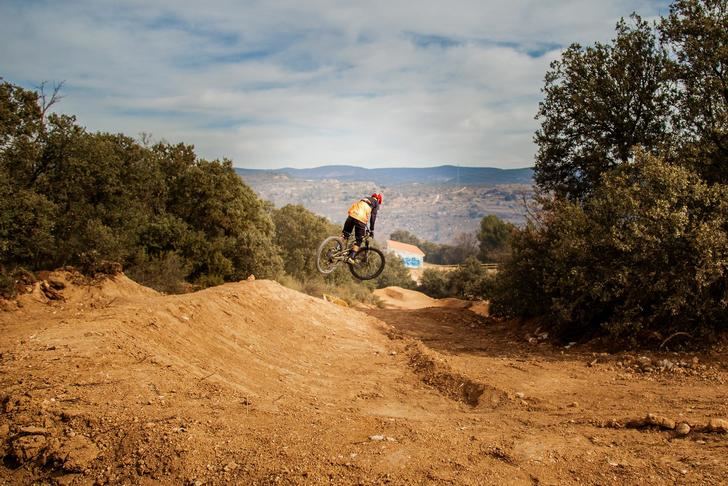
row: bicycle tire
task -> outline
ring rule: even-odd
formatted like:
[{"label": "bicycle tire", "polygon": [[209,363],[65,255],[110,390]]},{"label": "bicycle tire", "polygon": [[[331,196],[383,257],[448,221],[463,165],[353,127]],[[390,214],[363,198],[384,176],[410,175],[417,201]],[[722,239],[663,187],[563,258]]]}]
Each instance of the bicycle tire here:
[{"label": "bicycle tire", "polygon": [[[357,251],[353,259],[361,263],[357,264],[349,264],[349,268],[353,276],[360,280],[370,280],[379,276],[384,269],[386,262],[385,257],[382,251],[376,248],[370,247],[364,247]],[[377,257],[372,258],[373,254]]]},{"label": "bicycle tire", "polygon": [[339,260],[331,260],[331,253],[333,251],[338,252],[345,248],[345,243],[341,237],[335,236],[329,236],[319,246],[317,251],[316,264],[320,273],[325,274],[329,274],[333,272],[341,261]]}]

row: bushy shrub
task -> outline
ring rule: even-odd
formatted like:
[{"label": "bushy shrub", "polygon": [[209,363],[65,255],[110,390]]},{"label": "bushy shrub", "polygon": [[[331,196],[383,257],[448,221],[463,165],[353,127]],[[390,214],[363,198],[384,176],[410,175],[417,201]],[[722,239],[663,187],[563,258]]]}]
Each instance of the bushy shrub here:
[{"label": "bushy shrub", "polygon": [[456,270],[446,273],[446,277],[449,283],[449,288],[452,296],[470,300],[484,299],[490,296],[492,284],[492,278],[481,264],[478,259],[474,257],[470,257],[461,265]]},{"label": "bushy shrub", "polygon": [[[274,240],[274,225],[264,205],[250,188],[237,176],[229,160],[200,160],[190,145],[162,143],[149,147],[121,134],[89,133],[71,116],[41,113],[37,94],[0,81],[0,265],[9,268],[24,266],[32,270],[51,269],[73,264],[89,274],[104,270],[113,261],[132,269],[146,281],[154,281],[147,273],[154,267],[175,266],[172,276],[176,279],[180,271],[187,270],[185,277],[202,285],[242,279],[251,274],[261,277],[271,277],[280,273],[283,263]],[[177,265],[168,254],[178,255],[185,262]]]},{"label": "bushy shrub", "polygon": [[452,295],[452,291],[450,287],[450,280],[448,277],[447,272],[431,269],[425,269],[420,280],[418,290],[434,298],[444,298]]},{"label": "bushy shrub", "polygon": [[151,256],[141,251],[135,264],[127,268],[125,272],[128,277],[143,285],[168,294],[175,294],[184,292],[187,288],[185,280],[190,270],[190,263],[176,252],[166,252]]},{"label": "bushy shrub", "polygon": [[385,268],[378,278],[375,280],[377,288],[383,288],[392,286],[396,286],[408,289],[414,288],[416,284],[412,278],[409,270],[404,264],[401,258],[392,252],[388,252],[385,257],[386,261]]},{"label": "bushy shrub", "polygon": [[5,298],[11,298],[15,296],[20,289],[30,286],[37,281],[36,275],[21,266],[13,269],[8,269],[0,266],[0,297]]},{"label": "bushy shrub", "polygon": [[469,300],[489,299],[493,290],[493,277],[487,271],[476,257],[472,256],[454,270],[448,271],[437,270],[429,268],[424,270],[418,290],[434,298],[456,297]]},{"label": "bushy shrub", "polygon": [[49,263],[54,254],[56,242],[54,231],[57,209],[46,197],[31,191],[13,188],[6,178],[4,181],[0,170],[0,264],[14,265],[22,265],[32,268],[37,268]]},{"label": "bushy shrub", "polygon": [[511,235],[515,227],[511,224],[502,220],[494,215],[487,215],[481,219],[479,231],[477,237],[479,244],[479,252],[478,257],[481,261],[488,262],[501,262],[507,259],[510,252],[510,241]]},{"label": "bushy shrub", "polygon": [[661,335],[682,331],[696,337],[705,337],[727,327],[728,319],[728,191],[725,185],[707,185],[698,175],[680,166],[670,165],[651,155],[638,153],[635,161],[607,173],[591,198],[583,204],[556,200],[548,203],[540,220],[517,232],[513,242],[513,258],[500,272],[491,309],[494,314],[527,316],[546,315],[564,337],[583,336],[605,331],[617,338],[628,338],[634,341],[649,333]]},{"label": "bushy shrub", "polygon": [[282,285],[321,299],[325,295],[330,295],[341,299],[351,306],[360,303],[373,305],[377,304],[378,300],[373,294],[374,285],[371,281],[363,282],[351,279],[342,282],[334,283],[329,282],[320,276],[316,277],[308,278],[302,281],[294,278],[289,275],[281,275],[277,279]]},{"label": "bushy shrub", "polygon": [[272,211],[272,216],[275,227],[275,242],[280,248],[282,252],[283,265],[285,272],[300,280],[319,275],[316,266],[317,250],[321,242],[329,236],[340,234],[341,230],[322,217],[317,215],[300,205],[289,205]]}]

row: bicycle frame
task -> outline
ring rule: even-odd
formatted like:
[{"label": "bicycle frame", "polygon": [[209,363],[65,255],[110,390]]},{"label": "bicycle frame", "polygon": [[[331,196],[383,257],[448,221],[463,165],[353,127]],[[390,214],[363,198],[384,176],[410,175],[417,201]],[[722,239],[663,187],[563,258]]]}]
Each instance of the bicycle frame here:
[{"label": "bicycle frame", "polygon": [[[344,257],[340,258],[345,261],[349,253],[353,248],[356,240],[352,239],[350,242],[348,238],[346,241],[347,243],[346,247],[340,252],[336,254],[337,260],[340,254]],[[365,231],[365,235],[363,239],[362,244],[359,248],[369,248],[369,241],[372,239],[371,232],[367,226]],[[364,261],[366,263],[366,256]]]}]

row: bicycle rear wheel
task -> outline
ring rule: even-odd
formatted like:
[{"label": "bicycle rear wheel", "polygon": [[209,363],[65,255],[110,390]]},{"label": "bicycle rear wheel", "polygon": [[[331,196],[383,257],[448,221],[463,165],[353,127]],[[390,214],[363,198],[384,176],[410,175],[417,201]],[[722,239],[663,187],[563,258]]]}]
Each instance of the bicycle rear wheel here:
[{"label": "bicycle rear wheel", "polygon": [[341,253],[345,248],[345,244],[342,238],[335,236],[330,236],[323,241],[318,248],[316,264],[319,271],[324,274],[328,274],[334,271],[342,259],[341,258]]},{"label": "bicycle rear wheel", "polygon": [[349,268],[353,276],[360,280],[367,280],[376,278],[381,274],[385,266],[385,258],[383,252],[376,248],[368,247],[363,247],[354,255],[355,264],[349,264]]}]

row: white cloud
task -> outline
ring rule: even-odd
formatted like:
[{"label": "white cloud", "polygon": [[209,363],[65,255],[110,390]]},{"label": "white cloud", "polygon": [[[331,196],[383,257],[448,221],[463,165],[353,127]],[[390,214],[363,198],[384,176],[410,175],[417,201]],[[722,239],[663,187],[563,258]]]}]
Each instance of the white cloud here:
[{"label": "white cloud", "polygon": [[610,39],[617,19],[636,10],[649,17],[666,4],[647,0],[589,1],[442,1],[304,2],[290,0],[277,2],[220,0],[204,3],[172,0],[112,2],[86,0],[40,3],[19,0],[0,3],[0,76],[29,87],[44,80],[66,80],[66,97],[58,109],[75,115],[91,130],[119,131],[132,135],[145,131],[167,140],[193,143],[202,157],[229,157],[239,166],[272,167],[348,163],[371,167],[388,165],[413,166],[449,163],[511,167],[531,166],[535,149],[532,140],[542,79],[550,61],[558,56],[558,46]]}]

